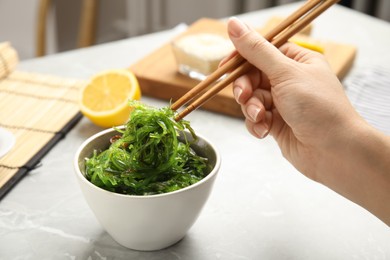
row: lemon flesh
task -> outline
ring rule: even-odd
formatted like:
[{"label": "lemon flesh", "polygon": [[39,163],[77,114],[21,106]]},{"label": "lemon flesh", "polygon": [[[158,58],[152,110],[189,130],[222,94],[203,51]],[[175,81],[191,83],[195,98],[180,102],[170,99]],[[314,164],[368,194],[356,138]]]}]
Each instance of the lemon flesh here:
[{"label": "lemon flesh", "polygon": [[124,69],[120,69],[116,70],[110,70],[102,72],[92,77],[82,90],[80,100],[80,109],[83,115],[90,119],[95,124],[101,127],[107,128],[124,124],[127,120],[132,109],[128,104],[128,100],[139,100],[141,97],[141,91],[137,80],[135,76],[131,71]]}]

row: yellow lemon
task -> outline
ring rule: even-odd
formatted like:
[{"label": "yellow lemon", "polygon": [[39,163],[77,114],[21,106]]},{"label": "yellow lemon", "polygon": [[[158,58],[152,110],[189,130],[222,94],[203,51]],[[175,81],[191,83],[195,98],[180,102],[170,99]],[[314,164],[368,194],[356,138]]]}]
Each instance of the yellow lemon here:
[{"label": "yellow lemon", "polygon": [[131,71],[124,69],[116,69],[102,72],[94,76],[81,90],[80,105],[81,112],[95,124],[105,128],[116,126],[124,124],[127,120],[132,109],[128,104],[128,100],[139,100],[141,97],[141,91],[137,80],[135,76]]}]

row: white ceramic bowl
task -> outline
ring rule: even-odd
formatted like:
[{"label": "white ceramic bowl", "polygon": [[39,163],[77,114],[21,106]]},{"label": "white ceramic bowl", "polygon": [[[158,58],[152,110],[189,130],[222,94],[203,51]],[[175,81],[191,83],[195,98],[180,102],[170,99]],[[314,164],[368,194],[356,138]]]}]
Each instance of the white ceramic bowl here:
[{"label": "white ceramic bowl", "polygon": [[[82,191],[87,202],[98,220],[104,228],[119,244],[132,249],[146,251],[158,250],[169,246],[181,240],[196,220],[208,198],[212,189],[217,174],[219,170],[221,161],[220,156],[214,145],[203,137],[198,135],[198,139],[191,147],[200,155],[208,158],[213,170],[202,180],[188,187],[169,193],[155,195],[139,196],[125,195],[107,191],[96,186],[87,180],[84,175],[85,158],[89,158],[92,154],[94,149],[103,150],[109,146],[109,138],[118,133],[113,129],[107,129],[90,137],[81,145],[76,154],[74,161],[75,172]],[[192,140],[191,134],[186,133],[188,139]]]}]

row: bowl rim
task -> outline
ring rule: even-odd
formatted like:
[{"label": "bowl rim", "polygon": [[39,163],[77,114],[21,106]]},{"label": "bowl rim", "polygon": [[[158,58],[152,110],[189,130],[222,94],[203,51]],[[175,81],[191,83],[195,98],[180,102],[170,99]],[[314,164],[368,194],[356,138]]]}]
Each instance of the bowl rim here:
[{"label": "bowl rim", "polygon": [[125,126],[117,126],[119,127],[114,127],[103,130],[96,133],[91,136],[81,143],[74,157],[73,164],[76,175],[81,181],[90,187],[99,191],[105,193],[110,196],[126,198],[139,199],[151,199],[165,197],[184,192],[188,190],[193,189],[201,185],[205,182],[212,178],[216,175],[220,168],[221,162],[221,157],[219,151],[214,144],[202,135],[197,133],[196,134],[197,137],[203,140],[210,145],[216,154],[216,158],[215,165],[208,175],[203,178],[199,181],[184,188],[170,192],[163,193],[159,194],[145,195],[138,195],[122,194],[114,192],[109,191],[95,185],[89,181],[81,171],[79,165],[79,159],[81,151],[93,140],[109,132],[114,131],[118,131],[115,129],[120,129]]}]

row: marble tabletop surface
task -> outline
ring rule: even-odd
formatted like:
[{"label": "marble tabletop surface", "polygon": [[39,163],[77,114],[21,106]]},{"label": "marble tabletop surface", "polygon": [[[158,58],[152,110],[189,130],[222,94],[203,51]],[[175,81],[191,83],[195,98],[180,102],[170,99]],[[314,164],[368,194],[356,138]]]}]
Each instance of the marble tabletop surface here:
[{"label": "marble tabletop surface", "polygon": [[[367,211],[325,187],[304,177],[285,160],[273,139],[257,140],[248,134],[242,120],[198,109],[188,117],[194,129],[216,144],[222,155],[222,166],[210,198],[200,216],[183,240],[169,248],[154,252],[140,252],[125,248],[115,242],[99,224],[83,198],[74,174],[72,160],[79,145],[88,137],[101,130],[83,118],[71,132],[44,157],[40,166],[30,172],[0,201],[0,259],[310,259],[390,259],[390,228]],[[126,67],[169,40],[177,33],[176,29],[166,31],[45,57],[21,62],[19,70],[47,73],[60,76],[85,79],[104,69]],[[337,5],[315,21],[313,37],[352,44],[358,47],[358,54],[353,69],[344,81],[346,85],[360,72],[381,67],[389,71],[390,24]],[[271,15],[287,15],[297,8],[296,4],[284,6],[241,15],[241,19],[254,26],[262,25]],[[143,96],[141,101],[154,106],[165,106],[168,102]],[[352,84],[345,89],[351,92]]]}]

